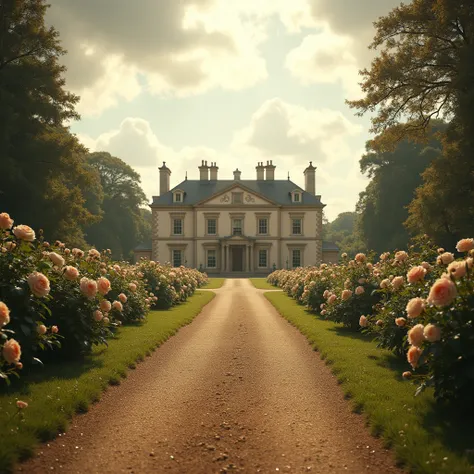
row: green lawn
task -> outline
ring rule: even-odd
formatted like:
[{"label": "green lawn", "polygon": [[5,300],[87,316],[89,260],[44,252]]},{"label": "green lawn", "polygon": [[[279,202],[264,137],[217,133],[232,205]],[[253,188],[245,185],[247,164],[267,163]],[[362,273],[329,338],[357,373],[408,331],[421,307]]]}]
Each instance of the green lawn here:
[{"label": "green lawn", "polygon": [[202,287],[205,289],[216,289],[220,288],[224,284],[225,278],[209,278],[209,283]]},{"label": "green lawn", "polygon": [[[197,292],[188,301],[169,310],[151,312],[146,322],[139,326],[129,326],[121,328],[118,338],[110,341],[108,348],[103,346],[95,348],[93,354],[84,360],[55,365],[49,365],[32,376],[24,377],[19,384],[14,384],[6,391],[0,392],[0,472],[9,472],[17,459],[25,458],[32,454],[39,440],[44,441],[51,439],[66,429],[69,420],[74,413],[86,411],[90,403],[98,400],[109,384],[119,384],[121,379],[125,377],[128,369],[135,367],[136,362],[141,361],[181,327],[189,323],[216,294],[209,292]],[[24,410],[24,418],[21,422],[16,414],[16,403],[18,399],[28,402],[30,406]]]},{"label": "green lawn", "polygon": [[435,406],[432,395],[429,391],[415,398],[413,384],[401,378],[401,372],[410,369],[405,362],[395,358],[391,353],[377,348],[375,343],[365,336],[352,333],[337,325],[308,312],[285,294],[268,292],[265,296],[287,320],[300,330],[331,367],[338,379],[346,396],[351,399],[355,411],[364,413],[374,435],[381,435],[386,442],[395,452],[398,460],[405,465],[410,471],[418,473],[462,473],[473,472],[472,459],[474,444],[474,433],[472,422],[467,416],[464,421]]},{"label": "green lawn", "polygon": [[250,281],[253,285],[255,287],[258,289],[278,289],[277,287],[273,286],[267,282],[266,278],[249,278]]}]

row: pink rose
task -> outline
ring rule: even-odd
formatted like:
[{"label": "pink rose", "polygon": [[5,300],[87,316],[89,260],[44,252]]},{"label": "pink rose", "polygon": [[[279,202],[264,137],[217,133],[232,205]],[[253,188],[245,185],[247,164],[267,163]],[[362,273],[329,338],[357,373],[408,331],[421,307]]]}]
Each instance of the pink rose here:
[{"label": "pink rose", "polygon": [[118,296],[119,300],[123,303],[126,303],[128,298],[127,297],[124,293],[120,293]]},{"label": "pink rose", "polygon": [[391,283],[394,290],[398,290],[402,286],[404,282],[404,278],[401,276],[397,276],[395,277],[394,277]]},{"label": "pink rose", "polygon": [[28,403],[20,400],[19,399],[16,403],[17,408],[21,410],[26,408],[28,407]]},{"label": "pink rose", "polygon": [[83,277],[80,281],[80,289],[83,294],[89,299],[93,299],[96,296],[97,292],[97,284],[94,280]]},{"label": "pink rose", "polygon": [[359,320],[359,325],[362,327],[367,327],[368,325],[368,321],[366,316],[362,315]]},{"label": "pink rose", "polygon": [[54,325],[51,327],[51,331],[53,334],[57,334],[59,331],[59,330],[58,326]]},{"label": "pink rose", "polygon": [[111,289],[111,285],[109,280],[108,279],[104,277],[100,277],[97,281],[97,285],[99,293],[103,294],[101,295],[106,295]]},{"label": "pink rose", "polygon": [[103,318],[103,313],[101,311],[97,310],[95,310],[93,314],[94,319],[95,321],[100,322]]},{"label": "pink rose", "polygon": [[65,261],[63,257],[60,255],[54,252],[50,252],[48,255],[49,258],[55,266],[61,267],[64,266]]},{"label": "pink rose", "polygon": [[39,335],[43,335],[46,334],[47,330],[46,326],[42,324],[37,327],[37,331]]},{"label": "pink rose", "polygon": [[452,253],[448,252],[443,252],[437,259],[438,263],[441,262],[442,264],[447,265],[452,262],[454,261],[454,256]]},{"label": "pink rose", "polygon": [[355,261],[359,263],[364,263],[366,260],[366,255],[363,253],[357,253],[355,257]]},{"label": "pink rose", "polygon": [[363,286],[358,286],[357,288],[356,286],[355,293],[357,296],[362,295],[365,291]]},{"label": "pink rose", "polygon": [[10,322],[10,311],[6,304],[0,301],[0,328],[6,325]]},{"label": "pink rose", "polygon": [[50,283],[47,277],[43,274],[39,272],[33,272],[28,276],[27,281],[32,292],[36,297],[44,297],[49,294],[50,290]]},{"label": "pink rose", "polygon": [[326,299],[328,298],[330,294],[331,294],[329,290],[326,289],[323,294],[323,298]]},{"label": "pink rose", "polygon": [[467,265],[465,261],[453,261],[448,265],[447,270],[450,275],[455,279],[457,280],[465,276],[467,272],[466,265]]},{"label": "pink rose", "polygon": [[100,306],[101,310],[105,312],[109,312],[110,311],[112,306],[110,302],[110,301],[104,299],[100,302]]},{"label": "pink rose", "polygon": [[422,298],[416,297],[417,298],[412,298],[407,304],[406,309],[408,317],[408,318],[413,319],[417,317],[424,311],[425,307],[425,302]]},{"label": "pink rose", "polygon": [[115,301],[112,303],[112,307],[117,310],[121,312],[122,310],[123,312],[123,307],[121,302],[119,301]]},{"label": "pink rose", "polygon": [[79,276],[79,272],[77,268],[72,266],[66,266],[64,270],[64,277],[68,280],[72,281],[77,279]]},{"label": "pink rose", "polygon": [[135,292],[137,289],[137,287],[135,283],[130,283],[129,286],[130,291]]},{"label": "pink rose", "polygon": [[13,233],[18,239],[31,242],[35,240],[35,234],[34,230],[30,227],[26,225],[19,225],[13,228]]},{"label": "pink rose", "polygon": [[18,363],[21,357],[21,348],[18,342],[14,339],[10,339],[5,342],[3,349],[3,356],[7,363],[11,364]]},{"label": "pink rose", "polygon": [[408,335],[408,342],[412,345],[417,347],[421,346],[422,343],[424,339],[424,327],[422,324],[418,324],[409,330]]},{"label": "pink rose", "polygon": [[431,342],[435,342],[440,340],[441,338],[441,332],[440,328],[433,324],[428,324],[424,329],[424,336],[427,341]]},{"label": "pink rose", "polygon": [[474,239],[472,238],[465,238],[467,239],[462,239],[458,242],[456,246],[456,250],[459,252],[467,252],[473,249],[474,249]]},{"label": "pink rose", "polygon": [[444,307],[449,305],[453,302],[457,295],[457,291],[456,286],[450,279],[446,278],[440,278],[432,286],[427,300],[429,303],[439,307]]},{"label": "pink rose", "polygon": [[401,262],[405,261],[408,257],[408,255],[406,251],[399,251],[395,253],[395,261],[397,262]]},{"label": "pink rose", "polygon": [[12,226],[14,221],[10,217],[8,213],[4,212],[2,213],[0,213],[0,229],[6,230],[11,229]]},{"label": "pink rose", "polygon": [[337,298],[336,295],[332,294],[331,294],[328,299],[328,304],[331,304],[335,302]]},{"label": "pink rose", "polygon": [[404,327],[406,324],[406,319],[403,317],[399,317],[395,319],[395,321],[396,325],[400,327]]},{"label": "pink rose", "polygon": [[407,281],[410,283],[414,283],[423,280],[425,276],[427,271],[424,267],[420,265],[421,266],[416,266],[411,268],[407,274]]},{"label": "pink rose", "polygon": [[348,300],[352,295],[352,291],[347,289],[346,289],[342,291],[341,298],[344,301]]},{"label": "pink rose", "polygon": [[418,362],[422,354],[422,350],[418,347],[416,346],[412,346],[408,351],[407,355],[407,359],[410,364],[413,368],[417,368]]},{"label": "pink rose", "polygon": [[326,315],[327,311],[324,309],[323,310],[322,309],[320,313],[322,316]]}]

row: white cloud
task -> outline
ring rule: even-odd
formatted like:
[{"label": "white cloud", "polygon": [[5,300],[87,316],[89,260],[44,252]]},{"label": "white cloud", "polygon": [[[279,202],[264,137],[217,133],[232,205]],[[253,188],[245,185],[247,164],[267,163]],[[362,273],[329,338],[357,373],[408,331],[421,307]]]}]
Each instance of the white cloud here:
[{"label": "white cloud", "polygon": [[327,27],[319,33],[308,35],[303,39],[300,45],[289,52],[286,57],[285,66],[304,85],[315,83],[333,83],[340,82],[351,99],[360,97],[361,91],[358,85],[359,80],[357,60],[353,52],[353,41],[350,37],[333,34]]}]

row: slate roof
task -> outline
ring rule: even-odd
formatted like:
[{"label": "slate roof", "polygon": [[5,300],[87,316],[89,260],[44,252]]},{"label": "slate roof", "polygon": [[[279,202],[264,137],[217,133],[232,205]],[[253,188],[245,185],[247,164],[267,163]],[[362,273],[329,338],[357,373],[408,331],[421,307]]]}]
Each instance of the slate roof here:
[{"label": "slate roof", "polygon": [[140,250],[147,251],[151,251],[152,249],[152,242],[150,241],[146,241],[148,242],[141,243],[136,247],[133,249],[136,251]]},{"label": "slate roof", "polygon": [[[305,191],[290,180],[185,180],[166,193],[161,196],[154,196],[152,205],[180,206],[185,205],[194,205],[201,201],[210,198],[214,195],[224,191],[234,185],[241,185],[246,188],[259,194],[276,203],[281,205],[299,207],[297,206],[313,205],[317,207],[324,207],[325,205],[321,203],[320,196],[315,196]],[[184,201],[181,203],[173,203],[172,191],[179,189],[185,192]],[[290,193],[296,189],[302,190],[302,201],[298,203],[292,202]]]},{"label": "slate roof", "polygon": [[326,241],[323,241],[322,246],[322,250],[325,251],[339,251],[340,249],[335,243]]}]

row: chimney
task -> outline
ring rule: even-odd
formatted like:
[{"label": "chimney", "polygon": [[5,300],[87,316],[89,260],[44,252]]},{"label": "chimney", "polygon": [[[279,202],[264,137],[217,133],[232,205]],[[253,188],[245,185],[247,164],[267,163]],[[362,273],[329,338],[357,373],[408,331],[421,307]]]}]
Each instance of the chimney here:
[{"label": "chimney", "polygon": [[202,160],[202,165],[198,167],[198,168],[200,172],[200,180],[204,180],[205,181],[209,180],[209,166],[207,165],[207,161]]},{"label": "chimney", "polygon": [[308,167],[304,170],[305,182],[305,191],[313,195],[315,195],[315,173],[316,167],[313,166],[311,161]]},{"label": "chimney", "polygon": [[237,169],[233,172],[234,178],[234,180],[240,180],[241,178],[241,171]]},{"label": "chimney", "polygon": [[211,165],[209,169],[210,171],[210,180],[212,180],[216,181],[218,178],[218,168],[216,164],[216,162],[211,162]]},{"label": "chimney", "polygon": [[167,168],[165,162],[163,162],[163,166],[159,168],[160,178],[160,190],[159,194],[160,196],[168,192],[170,188],[170,177],[171,173],[170,169]]},{"label": "chimney", "polygon": [[257,180],[264,180],[264,169],[263,162],[258,162],[257,165],[256,169],[257,173]]},{"label": "chimney", "polygon": [[274,180],[274,171],[276,167],[276,166],[272,164],[272,161],[267,161],[267,165],[265,167],[266,174],[265,179],[268,180]]}]

